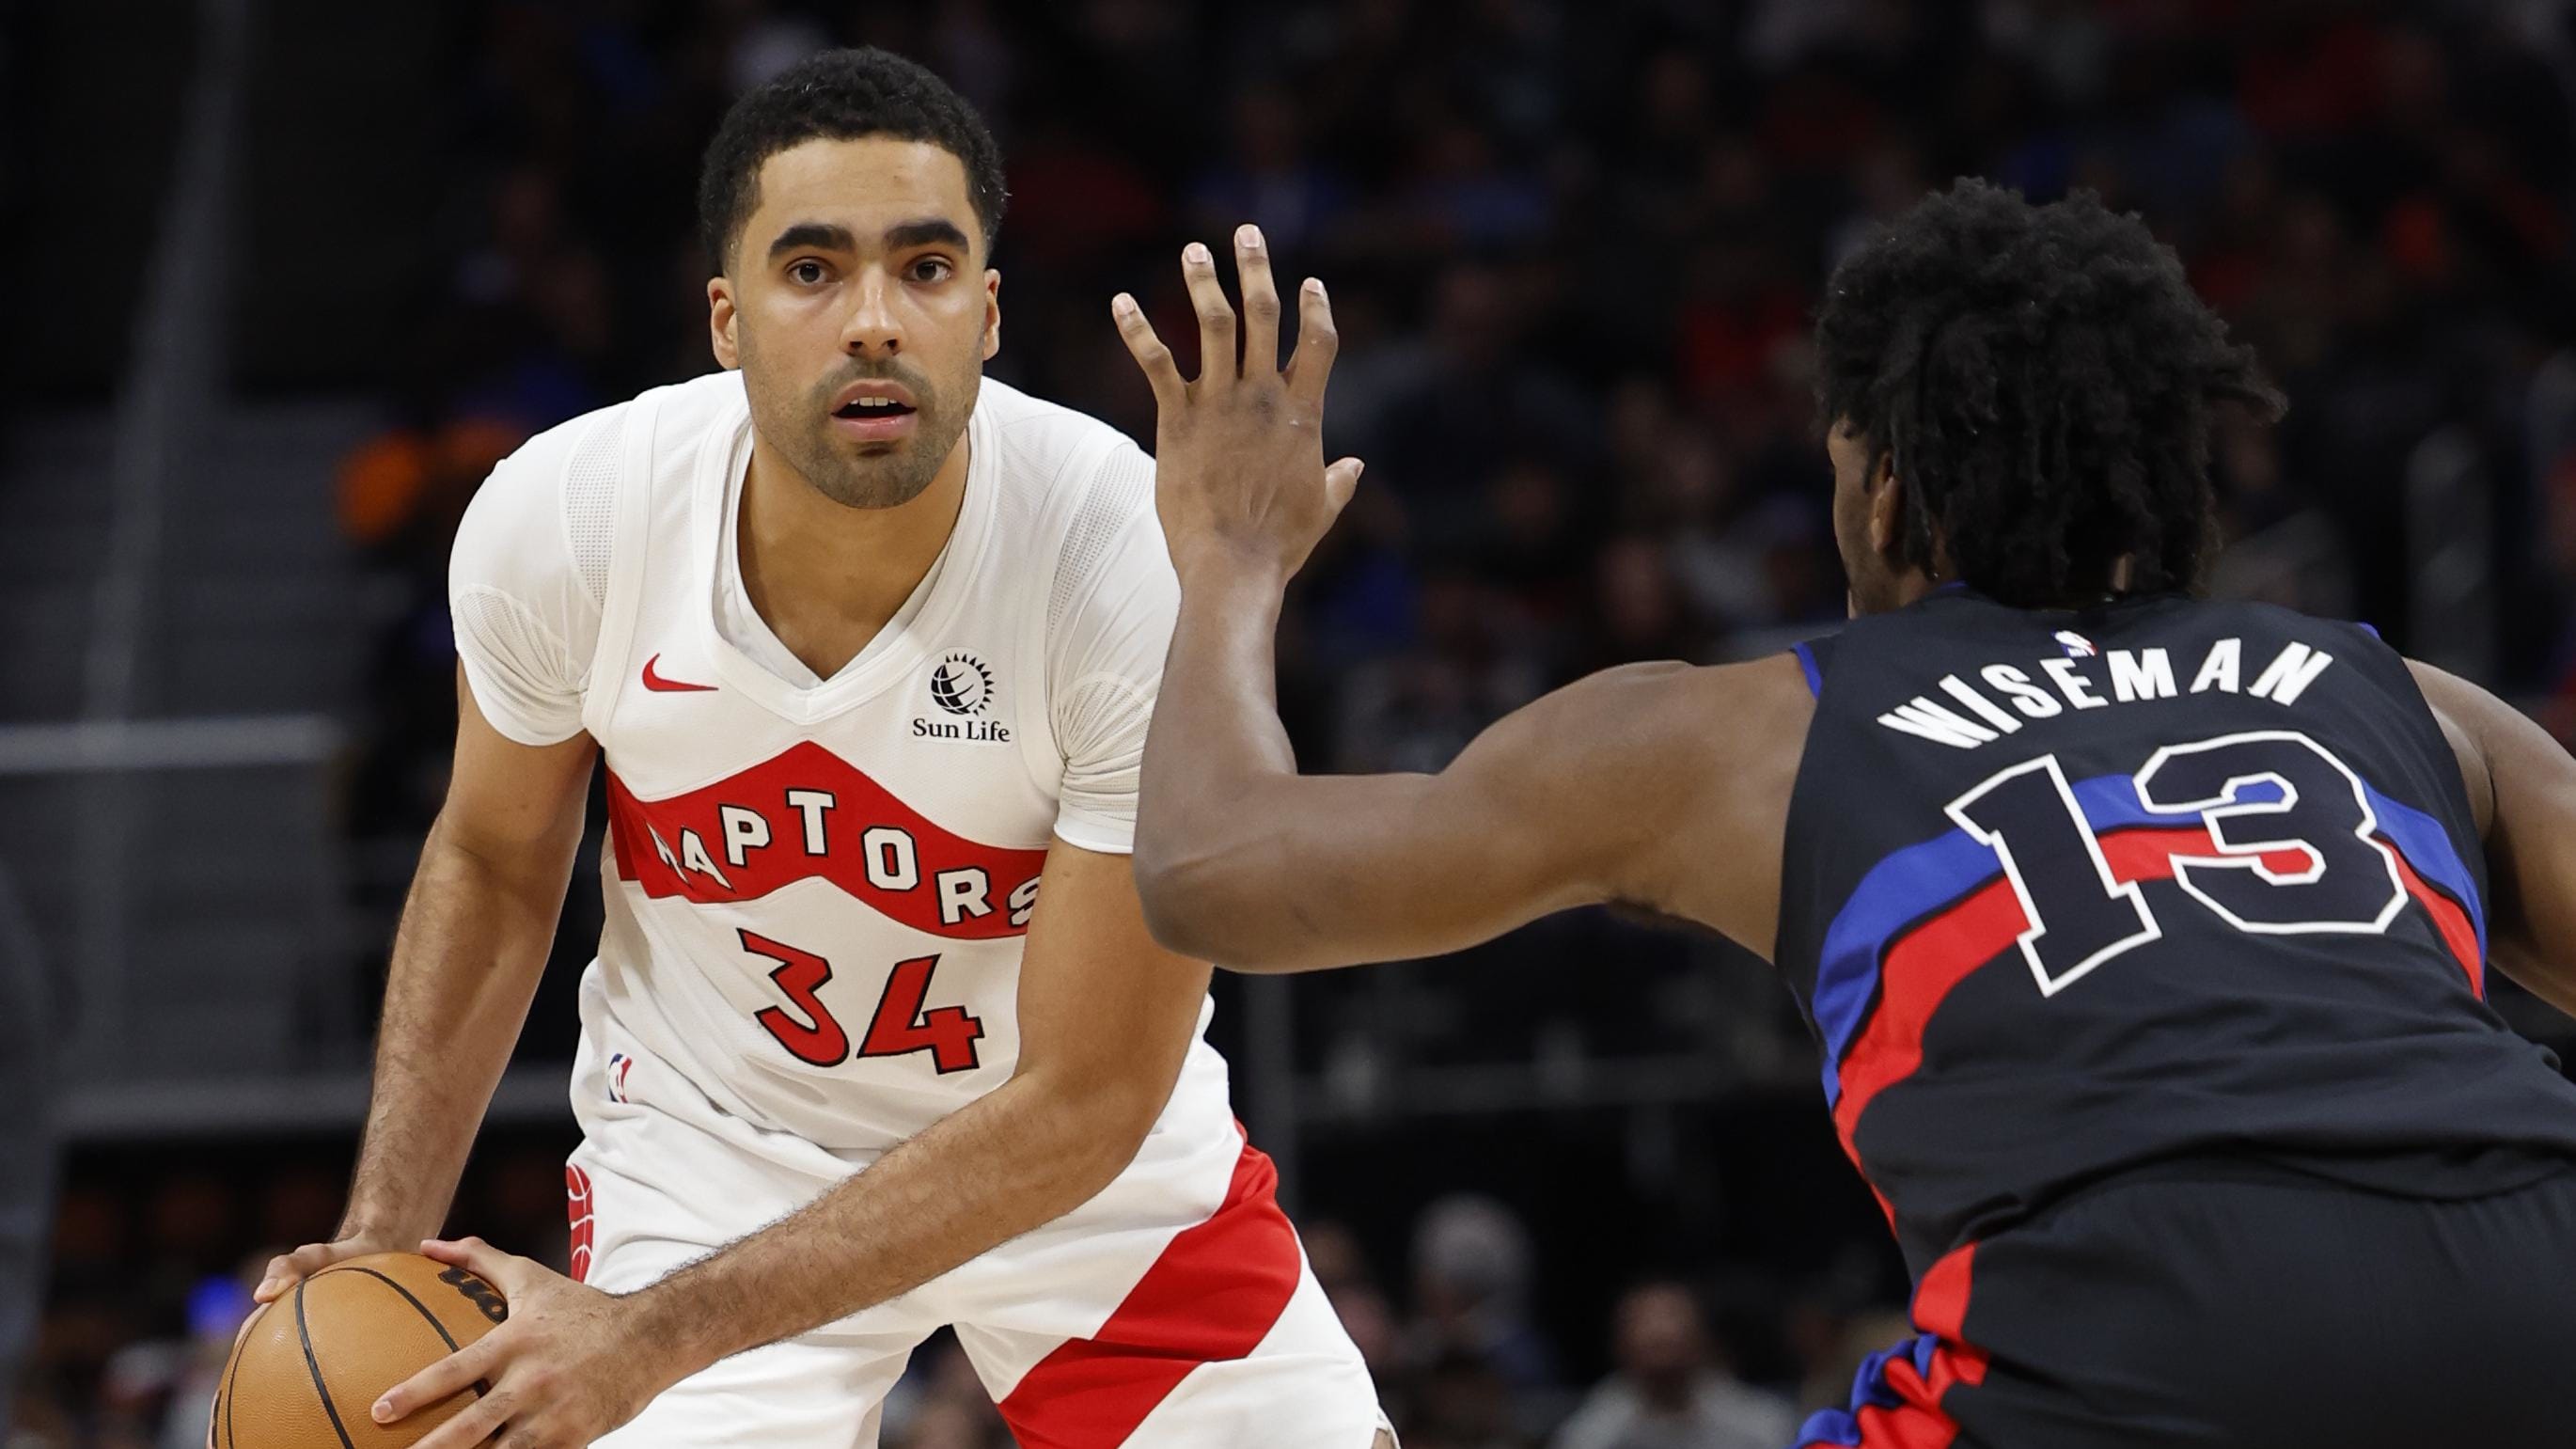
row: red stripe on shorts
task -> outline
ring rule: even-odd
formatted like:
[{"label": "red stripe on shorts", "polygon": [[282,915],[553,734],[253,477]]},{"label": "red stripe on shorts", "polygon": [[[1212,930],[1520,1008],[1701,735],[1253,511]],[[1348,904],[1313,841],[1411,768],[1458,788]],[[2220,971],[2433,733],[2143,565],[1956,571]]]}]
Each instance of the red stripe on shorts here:
[{"label": "red stripe on shorts", "polygon": [[1276,1170],[1267,1156],[1246,1144],[1238,1160],[1226,1198],[1213,1216],[1177,1235],[1094,1337],[1063,1343],[1027,1373],[998,1407],[1022,1449],[1113,1449],[1200,1364],[1244,1358],[1271,1332],[1298,1286],[1303,1262],[1294,1232],[1275,1200]]},{"label": "red stripe on shorts", "polygon": [[579,1166],[568,1162],[566,1168],[567,1203],[569,1228],[569,1275],[575,1283],[585,1282],[593,1262],[594,1232],[594,1203],[592,1182],[585,1170]]}]

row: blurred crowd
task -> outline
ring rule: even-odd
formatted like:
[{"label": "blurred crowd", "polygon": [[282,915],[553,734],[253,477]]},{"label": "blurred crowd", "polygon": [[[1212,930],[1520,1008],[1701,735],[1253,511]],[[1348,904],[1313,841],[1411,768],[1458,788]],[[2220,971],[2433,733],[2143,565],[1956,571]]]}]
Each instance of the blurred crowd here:
[{"label": "blurred crowd", "polygon": [[[1181,335],[1177,244],[1259,221],[1286,267],[1330,279],[1345,343],[1329,417],[1332,447],[1370,460],[1370,486],[1302,585],[1284,691],[1304,758],[1337,769],[1437,766],[1492,717],[1581,672],[1640,657],[1716,660],[1768,650],[1841,615],[1811,403],[1808,325],[1823,277],[1871,226],[1955,174],[1988,174],[2044,199],[2083,186],[2145,214],[2290,392],[2287,424],[2230,431],[2218,463],[2236,550],[2221,586],[2354,615],[2526,694],[2568,690],[2567,581],[2576,575],[2576,309],[2570,269],[2570,42],[2562,7],[2225,0],[1769,0],[1569,6],[1529,0],[1328,0],[1244,7],[1119,0],[1054,5],[513,0],[486,4],[457,65],[444,275],[428,278],[397,426],[348,463],[342,497],[351,537],[421,582],[384,661],[388,754],[370,822],[417,827],[437,798],[431,699],[449,687],[437,584],[448,528],[489,463],[532,430],[709,365],[689,202],[698,149],[730,96],[826,43],[877,42],[927,61],[977,103],[1004,142],[1013,200],[999,252],[1006,326],[994,373],[1151,437],[1149,400],[1104,318],[1107,295],[1132,287]],[[2409,640],[2412,621],[2467,589],[2467,637]],[[2486,569],[2429,578],[2428,555],[2465,525]]]},{"label": "blurred crowd", "polygon": [[[437,806],[453,707],[443,576],[453,526],[489,466],[537,429],[709,366],[691,198],[698,150],[731,97],[824,44],[876,42],[926,61],[980,106],[1004,144],[1013,199],[997,257],[1006,327],[993,374],[1151,437],[1150,401],[1107,321],[1106,298],[1135,289],[1169,338],[1187,334],[1177,249],[1256,220],[1289,271],[1328,278],[1343,334],[1327,443],[1369,459],[1367,488],[1299,585],[1286,627],[1282,699],[1303,759],[1336,770],[1437,768],[1494,717],[1585,671],[1638,658],[1744,658],[1829,626],[1844,610],[1812,410],[1809,324],[1823,278],[1868,229],[1956,174],[1991,175],[2044,200],[2081,186],[2143,213],[2291,396],[2284,425],[2228,427],[2216,455],[2230,549],[2216,586],[2376,623],[2394,642],[2528,699],[2567,738],[2576,721],[2576,277],[2576,38],[2563,5],[2252,0],[1302,0],[1298,3],[686,0],[485,0],[451,7],[436,266],[416,278],[384,429],[341,467],[340,524],[377,582],[365,760],[351,795],[350,832],[402,860]],[[1881,1247],[1770,1278],[1734,1277],[1723,1249],[1622,1262],[1619,1208],[1568,1202],[1546,1212],[1547,1247],[1496,1201],[1444,1198],[1408,1221],[1308,1224],[1318,1270],[1382,1377],[1412,1449],[1777,1449],[1801,1409],[1838,1399],[1859,1351],[1895,1337]],[[304,1155],[255,1193],[214,1164],[127,1182],[75,1166],[30,1443],[177,1444],[252,1247],[311,1239],[337,1208],[338,1179]],[[1298,990],[1328,1068],[1388,1030],[1435,1058],[1710,1047],[1726,951],[1585,917],[1484,949],[1470,1004],[1322,980]],[[919,1448],[1003,1442],[953,1349],[924,1351],[890,1422],[889,1443]],[[483,1231],[529,1248],[561,1239],[551,1148],[478,1166]],[[1797,1080],[1807,1047],[1786,999],[1758,980],[1723,1049],[1756,1082]],[[1542,1309],[1578,1238],[1602,1313],[1551,1319]],[[1646,973],[1616,1003],[1548,985],[1568,959]],[[1765,1151],[1755,1135],[1688,1140],[1690,1155]],[[389,873],[371,903],[387,925],[402,882]],[[565,951],[585,955],[579,889]]]}]

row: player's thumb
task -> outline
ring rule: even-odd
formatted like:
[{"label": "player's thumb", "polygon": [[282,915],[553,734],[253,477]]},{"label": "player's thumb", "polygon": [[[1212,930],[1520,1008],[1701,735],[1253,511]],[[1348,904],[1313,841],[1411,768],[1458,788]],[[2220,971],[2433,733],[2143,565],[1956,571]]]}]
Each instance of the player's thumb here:
[{"label": "player's thumb", "polygon": [[1365,467],[1364,461],[1355,457],[1345,457],[1328,466],[1325,476],[1325,485],[1328,508],[1332,515],[1337,516],[1354,494]]}]

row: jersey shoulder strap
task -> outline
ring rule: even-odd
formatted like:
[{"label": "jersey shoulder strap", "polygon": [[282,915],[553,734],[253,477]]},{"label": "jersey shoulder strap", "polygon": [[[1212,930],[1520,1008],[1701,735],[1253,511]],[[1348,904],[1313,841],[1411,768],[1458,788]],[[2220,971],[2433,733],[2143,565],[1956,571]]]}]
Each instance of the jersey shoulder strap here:
[{"label": "jersey shoulder strap", "polygon": [[1799,662],[1812,696],[1821,699],[1827,670],[1842,633],[1837,630],[1792,644],[1791,652]]}]

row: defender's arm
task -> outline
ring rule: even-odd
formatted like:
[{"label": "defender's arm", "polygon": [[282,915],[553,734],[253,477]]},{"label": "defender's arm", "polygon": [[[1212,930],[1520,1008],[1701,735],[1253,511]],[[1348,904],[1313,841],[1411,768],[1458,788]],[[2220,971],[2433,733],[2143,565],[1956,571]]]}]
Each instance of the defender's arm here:
[{"label": "defender's arm", "polygon": [[1184,597],[1144,758],[1138,875],[1157,936],[1189,954],[1256,971],[1309,969],[1456,949],[1568,905],[1620,898],[1699,920],[1762,952],[1770,947],[1788,791],[1812,703],[1797,665],[1786,657],[1717,671],[1662,665],[1615,671],[1574,685],[1501,722],[1440,776],[1300,777],[1275,711],[1273,645],[1281,593],[1359,482],[1359,460],[1323,463],[1323,397],[1337,342],[1321,281],[1300,286],[1297,350],[1285,370],[1277,364],[1282,307],[1261,233],[1246,225],[1234,237],[1244,303],[1239,362],[1236,318],[1204,245],[1185,249],[1182,272],[1198,316],[1201,375],[1187,380],[1131,295],[1115,298],[1112,315],[1157,399],[1157,503]]},{"label": "defender's arm", "polygon": [[[1299,776],[1277,716],[1272,684],[1277,585],[1240,568],[1185,572],[1182,613],[1145,759],[1137,867],[1149,920],[1163,942],[1238,970],[1299,971],[1455,951],[1557,910],[1615,899],[1698,919],[1768,954],[1787,778],[1761,745],[1785,740],[1791,769],[1810,699],[1796,663],[1786,657],[1712,671],[1670,663],[1629,666],[1581,680],[1496,723],[1439,775]],[[1685,840],[1732,837],[1746,845],[1684,869]]]},{"label": "defender's arm", "polygon": [[2487,903],[2490,958],[2514,980],[2563,1011],[2576,1016],[2576,760],[2534,722],[2482,688],[2425,664],[2409,663],[2454,750],[2488,855],[2490,899]]}]

